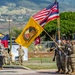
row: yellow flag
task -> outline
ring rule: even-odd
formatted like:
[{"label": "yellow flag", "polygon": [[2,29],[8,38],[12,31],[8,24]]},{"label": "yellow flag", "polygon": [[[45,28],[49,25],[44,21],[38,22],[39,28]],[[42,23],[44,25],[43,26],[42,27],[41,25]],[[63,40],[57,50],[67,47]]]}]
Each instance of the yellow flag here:
[{"label": "yellow flag", "polygon": [[36,37],[40,35],[40,34],[43,30],[43,28],[31,17],[25,27],[21,33],[15,40],[15,42],[25,47],[27,47],[33,42]]}]

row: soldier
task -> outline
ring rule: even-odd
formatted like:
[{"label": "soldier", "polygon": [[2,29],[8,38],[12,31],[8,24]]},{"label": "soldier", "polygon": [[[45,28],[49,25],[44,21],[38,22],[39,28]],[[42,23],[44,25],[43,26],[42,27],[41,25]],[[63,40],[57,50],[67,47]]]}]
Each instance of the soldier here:
[{"label": "soldier", "polygon": [[61,59],[61,49],[60,51],[59,47],[56,46],[55,51],[54,57],[53,60],[54,62],[56,58],[56,66],[57,64],[58,71],[55,72],[58,73],[62,73],[63,69]]},{"label": "soldier", "polygon": [[2,43],[1,44],[1,39],[0,41],[0,68],[1,70],[3,66],[3,62],[4,54],[4,47]]},{"label": "soldier", "polygon": [[72,42],[72,52],[71,56],[72,62],[71,60],[72,64],[71,67],[72,65],[72,73],[70,74],[75,74],[75,42],[73,40]]},{"label": "soldier", "polygon": [[10,49],[8,60],[9,58],[9,64],[12,64],[13,62],[12,58],[13,56],[12,52],[11,51]]},{"label": "soldier", "polygon": [[72,64],[72,60],[71,56],[73,52],[71,42],[70,44],[70,40],[67,40],[66,48],[67,58],[67,67],[68,73],[67,71],[68,74],[71,73],[71,69],[73,72],[74,69]]},{"label": "soldier", "polygon": [[63,70],[64,75],[66,72],[67,74],[67,68],[66,70],[67,66],[67,60],[66,47],[66,40],[64,38],[61,43],[61,47],[63,51],[61,55],[61,59]]},{"label": "soldier", "polygon": [[19,62],[22,66],[23,62],[24,50],[23,51],[21,44],[18,49],[16,50],[18,50],[19,58]]},{"label": "soldier", "polygon": [[8,55],[9,57],[8,52],[6,49],[4,52],[4,64],[8,64]]}]

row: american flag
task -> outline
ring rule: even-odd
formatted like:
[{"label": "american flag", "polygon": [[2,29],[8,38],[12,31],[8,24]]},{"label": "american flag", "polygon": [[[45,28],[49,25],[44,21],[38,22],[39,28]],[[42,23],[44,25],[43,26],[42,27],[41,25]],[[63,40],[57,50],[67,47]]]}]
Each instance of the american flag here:
[{"label": "american flag", "polygon": [[43,27],[46,23],[51,21],[52,20],[59,18],[59,11],[58,2],[54,2],[53,4],[48,6],[40,11],[34,15],[32,17]]}]

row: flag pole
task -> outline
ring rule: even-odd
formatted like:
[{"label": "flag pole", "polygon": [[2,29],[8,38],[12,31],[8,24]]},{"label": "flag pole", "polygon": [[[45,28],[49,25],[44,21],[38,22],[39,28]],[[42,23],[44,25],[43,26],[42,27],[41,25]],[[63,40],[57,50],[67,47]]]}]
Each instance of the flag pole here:
[{"label": "flag pole", "polygon": [[[59,46],[59,45],[54,38],[51,37],[43,27],[44,32],[54,41],[57,46]],[[64,51],[59,47],[59,48],[64,54]]]},{"label": "flag pole", "polygon": [[10,43],[10,50],[11,52],[12,44],[12,39],[11,28],[10,22],[12,22],[11,18],[10,20],[10,15],[9,18],[7,20],[9,23],[9,31]]},{"label": "flag pole", "polygon": [[[58,41],[59,43],[58,44],[60,45],[60,18],[57,18],[57,24],[58,28],[57,26],[58,37]],[[57,0],[54,1],[57,2]]]},{"label": "flag pole", "polygon": [[58,29],[57,27],[58,31],[58,36],[59,46],[60,44],[60,18],[58,18],[57,21]]}]

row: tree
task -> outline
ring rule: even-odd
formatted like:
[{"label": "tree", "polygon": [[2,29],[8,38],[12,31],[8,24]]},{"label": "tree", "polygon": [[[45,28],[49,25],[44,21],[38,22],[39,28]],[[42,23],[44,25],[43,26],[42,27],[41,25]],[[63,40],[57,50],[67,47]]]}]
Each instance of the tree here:
[{"label": "tree", "polygon": [[[73,33],[75,33],[75,12],[62,12],[64,13],[60,13],[60,28],[61,36],[64,36],[62,35],[63,33],[66,37],[67,38],[73,39],[72,38]],[[51,36],[56,34],[57,30],[57,21],[55,19],[54,21],[50,21],[45,27],[45,29]],[[47,35],[45,36],[46,40],[48,39],[49,41],[50,37],[49,39]],[[43,32],[41,36],[44,36],[45,34]]]},{"label": "tree", "polygon": [[13,27],[12,34],[13,36],[17,38],[20,34],[22,31],[22,29],[14,28]]},{"label": "tree", "polygon": [[[64,13],[60,13],[60,28],[61,36],[66,36],[64,37],[72,39],[73,37],[72,38],[73,34],[74,32],[75,34],[75,12],[62,12]],[[52,36],[54,35],[54,37],[57,32],[57,20],[53,20],[55,21],[50,21],[46,26],[45,24],[45,29],[51,37]],[[22,29],[20,29],[14,28],[13,31],[13,35],[16,37],[21,33]],[[41,33],[40,37],[41,36],[42,38],[43,36],[46,37],[42,39],[46,40],[50,40],[50,38],[45,32]]]}]

